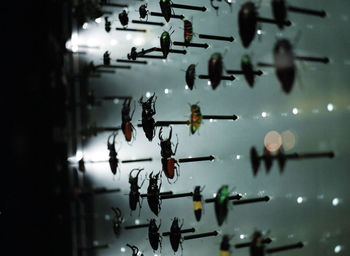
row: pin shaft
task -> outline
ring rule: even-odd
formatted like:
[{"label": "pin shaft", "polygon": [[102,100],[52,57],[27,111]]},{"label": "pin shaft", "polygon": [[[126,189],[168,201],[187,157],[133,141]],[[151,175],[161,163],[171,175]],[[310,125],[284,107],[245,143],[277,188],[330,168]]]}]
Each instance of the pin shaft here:
[{"label": "pin shaft", "polygon": [[140,64],[147,64],[147,61],[140,61],[134,60],[136,61],[130,60],[118,59],[115,61],[125,63]]},{"label": "pin shaft", "polygon": [[216,40],[227,41],[233,42],[234,40],[234,39],[231,35],[231,37],[218,36],[212,35],[203,34],[199,34],[199,38],[208,39]]},{"label": "pin shaft", "polygon": [[304,246],[302,242],[297,242],[299,243],[284,246],[273,248],[267,249],[266,252],[269,253],[273,253],[287,250],[301,248]]},{"label": "pin shaft", "polygon": [[[243,75],[246,73],[242,70],[226,70],[226,73],[231,74],[239,75]],[[256,70],[258,71],[253,71],[253,74],[256,75],[260,76],[264,73],[260,70]]]},{"label": "pin shaft", "polygon": [[[150,12],[150,15],[153,16],[163,17],[163,14],[162,13],[154,12]],[[169,17],[173,18],[178,19],[184,19],[184,16],[182,15],[172,15]]]},{"label": "pin shaft", "polygon": [[273,67],[274,69],[275,65],[274,64],[259,62],[258,61],[257,66],[264,67]]},{"label": "pin shaft", "polygon": [[132,23],[139,24],[149,25],[160,26],[164,26],[165,24],[161,22],[156,22],[144,21],[136,20],[132,20]]},{"label": "pin shaft", "polygon": [[202,118],[205,119],[211,119],[226,120],[236,120],[237,118],[237,116],[235,115],[202,115]]},{"label": "pin shaft", "polygon": [[101,188],[97,188],[93,190],[93,193],[96,194],[103,194],[110,193],[118,192],[122,191],[119,189],[111,189]]},{"label": "pin shaft", "polygon": [[140,162],[151,161],[154,159],[150,158],[143,158],[139,159],[135,159],[127,160],[122,160],[121,163],[127,163]]},{"label": "pin shaft", "polygon": [[[257,17],[257,21],[260,22],[274,24],[278,24],[278,22],[276,20],[268,18]],[[290,26],[291,24],[291,22],[287,20],[282,22],[284,23],[285,26]]]},{"label": "pin shaft", "polygon": [[202,238],[212,236],[217,236],[218,234],[218,232],[216,231],[212,231],[214,232],[210,232],[198,234],[186,236],[184,236],[184,240],[188,240],[193,239]]},{"label": "pin shaft", "polygon": [[300,56],[296,56],[295,59],[303,61],[318,62],[324,63],[325,64],[329,63],[329,58],[327,57],[308,57]]},{"label": "pin shaft", "polygon": [[184,197],[193,196],[193,192],[190,192],[188,193],[173,194],[171,195],[164,195],[160,196],[160,199],[168,199],[177,198]]},{"label": "pin shaft", "polygon": [[140,55],[142,56],[138,56],[138,58],[143,58],[158,59],[165,59],[167,58],[163,56],[149,55]]},{"label": "pin shaft", "polygon": [[189,125],[189,121],[157,121],[155,124],[155,126],[162,126],[177,125]]},{"label": "pin shaft", "polygon": [[[236,250],[237,249],[246,247],[250,247],[252,244],[252,242],[247,242],[245,243],[240,243],[235,245]],[[261,242],[264,244],[268,244],[272,242],[271,238],[264,238]]]},{"label": "pin shaft", "polygon": [[94,67],[97,68],[101,68],[99,67],[110,68],[125,69],[131,69],[131,66],[129,65],[98,65]]},{"label": "pin shaft", "polygon": [[[242,196],[239,194],[236,195],[230,196],[229,195],[228,200],[240,200]],[[205,202],[207,203],[211,203],[215,202],[215,199],[217,198],[209,198],[211,199],[206,199]]]},{"label": "pin shaft", "polygon": [[[221,76],[221,80],[228,80],[232,81],[236,79],[235,78],[234,76]],[[199,75],[198,78],[201,79],[209,79],[209,76],[207,75]]]},{"label": "pin shaft", "polygon": [[144,228],[149,227],[149,224],[138,224],[140,225],[135,225],[125,226],[124,229],[128,229],[126,230],[133,229]]},{"label": "pin shaft", "polygon": [[116,30],[121,31],[125,31],[136,32],[140,32],[145,33],[148,31],[144,29],[139,29],[125,28],[116,28]]},{"label": "pin shaft", "polygon": [[[193,228],[189,228],[191,229],[184,229],[179,232],[181,233],[191,233],[195,232],[195,229]],[[162,236],[166,236],[170,235],[170,232],[164,232],[163,231]]]},{"label": "pin shaft", "polygon": [[[174,193],[171,191],[166,191],[168,192],[163,192],[159,193],[160,196],[165,195],[170,195]],[[140,196],[143,198],[149,196],[153,196],[149,194],[141,194]]]},{"label": "pin shaft", "polygon": [[193,6],[189,5],[177,4],[171,4],[171,6],[172,8],[187,9],[199,11],[205,12],[207,9],[206,7],[202,6]]},{"label": "pin shaft", "polygon": [[211,156],[202,157],[186,158],[178,159],[178,162],[181,163],[191,162],[204,161],[211,161],[215,159],[215,157],[211,155]]},{"label": "pin shaft", "polygon": [[237,201],[232,202],[233,205],[236,205],[245,204],[259,202],[268,201],[271,199],[267,196],[260,198],[245,199]]},{"label": "pin shaft", "polygon": [[179,46],[194,47],[203,48],[207,48],[210,46],[206,43],[202,44],[198,43],[189,43],[174,41],[176,42],[173,42],[174,45]]},{"label": "pin shaft", "polygon": [[305,14],[317,16],[321,17],[325,17],[326,16],[326,12],[323,10],[319,10],[321,11],[314,10],[303,8],[291,6],[288,6],[288,10],[292,12],[302,13]]}]

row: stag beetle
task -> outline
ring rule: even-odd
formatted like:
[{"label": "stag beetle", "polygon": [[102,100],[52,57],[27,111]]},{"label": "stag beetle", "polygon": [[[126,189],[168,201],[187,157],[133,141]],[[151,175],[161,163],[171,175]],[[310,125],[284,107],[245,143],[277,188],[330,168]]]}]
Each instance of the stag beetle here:
[{"label": "stag beetle", "polygon": [[148,15],[147,4],[144,4],[140,6],[139,9],[140,19],[145,19],[145,17],[147,22],[148,18]]},{"label": "stag beetle", "polygon": [[[144,179],[140,186],[138,186],[138,177],[141,171],[145,169],[142,168],[142,169],[135,168],[134,170],[133,168],[129,174],[129,181],[130,187],[129,200],[129,204],[130,208],[132,211],[136,210],[137,205],[138,203],[141,211],[140,194],[139,189],[141,188],[145,180]],[[138,171],[136,175],[136,176],[133,177],[132,174],[134,171]]]},{"label": "stag beetle", "polygon": [[111,57],[110,59],[110,53],[107,51],[106,51],[103,56],[103,61],[104,65],[109,66],[110,64]]},{"label": "stag beetle", "polygon": [[114,218],[113,219],[113,227],[114,233],[118,236],[119,236],[121,228],[121,223],[122,225],[123,219],[122,214],[120,209],[118,208],[111,207],[111,208],[115,214]]},{"label": "stag beetle", "polygon": [[150,208],[153,213],[154,213],[157,217],[160,210],[161,210],[160,203],[159,195],[161,187],[161,181],[159,186],[158,188],[158,183],[160,172],[157,174],[153,176],[153,172],[151,172],[149,176],[149,185],[147,191],[147,201]]},{"label": "stag beetle", "polygon": [[[162,128],[160,129],[159,134],[160,144],[161,148],[161,152],[162,160],[161,158],[162,165],[162,169],[168,179],[173,179],[176,171],[177,178],[179,176],[177,168],[179,166],[176,160],[172,158],[176,153],[178,145],[178,136],[177,139],[177,143],[175,147],[175,151],[173,153],[171,140],[172,134],[172,126],[170,129],[169,139],[163,139],[162,136]],[[177,166],[174,165],[176,164]]]},{"label": "stag beetle", "polygon": [[200,221],[202,215],[203,203],[203,198],[201,193],[204,189],[204,186],[201,190],[200,186],[196,186],[194,190],[193,199],[193,206],[195,217],[197,221]]},{"label": "stag beetle", "polygon": [[105,30],[106,32],[110,32],[111,30],[111,23],[108,19],[108,17],[105,17]]},{"label": "stag beetle", "polygon": [[159,226],[157,226],[156,221],[155,219],[151,219],[149,224],[148,233],[149,241],[153,250],[155,251],[159,249],[158,248],[159,244],[161,248],[162,237],[160,236],[159,232],[158,232],[161,226],[161,220]]},{"label": "stag beetle", "polygon": [[[114,132],[108,137],[107,142],[107,147],[109,151],[109,160],[110,168],[114,176],[117,172],[118,168],[119,160],[117,156],[117,152],[115,148],[115,139],[118,133]],[[110,143],[110,139],[113,137],[112,141],[114,142]]]},{"label": "stag beetle", "polygon": [[143,102],[143,95],[139,100],[139,102],[142,106],[142,126],[146,136],[150,142],[151,141],[152,141],[155,135],[155,121],[153,117],[156,113],[155,104],[157,98],[154,93],[147,101]]},{"label": "stag beetle", "polygon": [[170,240],[171,246],[175,253],[177,251],[180,244],[182,250],[183,250],[182,245],[181,229],[184,223],[184,220],[180,226],[179,227],[179,222],[178,218],[175,217],[172,223],[170,231]]},{"label": "stag beetle", "polygon": [[134,133],[136,131],[134,127],[131,122],[133,115],[135,111],[135,101],[134,104],[134,109],[131,115],[130,114],[130,108],[131,98],[127,98],[129,99],[125,99],[123,103],[122,114],[122,122],[121,127],[124,135],[127,142],[130,142],[134,137],[135,136]]},{"label": "stag beetle", "polygon": [[120,22],[124,28],[127,27],[129,21],[128,14],[124,9],[123,12],[118,15]]},{"label": "stag beetle", "polygon": [[139,252],[140,252],[138,248],[139,247],[137,247],[133,245],[133,246],[129,244],[126,244],[126,246],[128,246],[132,251],[132,256],[143,256],[145,255],[141,253],[140,255]]}]

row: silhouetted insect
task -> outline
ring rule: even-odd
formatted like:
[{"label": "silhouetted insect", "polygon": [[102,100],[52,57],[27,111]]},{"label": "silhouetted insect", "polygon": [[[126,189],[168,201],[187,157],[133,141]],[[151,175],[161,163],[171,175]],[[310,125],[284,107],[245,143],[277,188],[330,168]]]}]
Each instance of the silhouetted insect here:
[{"label": "silhouetted insect", "polygon": [[[114,132],[108,137],[107,142],[107,148],[109,151],[109,160],[110,168],[114,176],[117,172],[118,168],[119,160],[117,156],[117,152],[115,148],[115,139],[118,133]],[[112,144],[110,141],[112,137]]]},{"label": "silhouetted insect", "polygon": [[171,44],[172,44],[170,36],[174,31],[170,34],[166,31],[164,31],[161,35],[160,40],[160,44],[162,52],[164,57],[167,58],[170,48]]},{"label": "silhouetted insect", "polygon": [[103,61],[104,65],[109,66],[110,64],[111,57],[110,59],[110,53],[107,51],[106,51],[103,56]]},{"label": "silhouetted insect", "polygon": [[190,42],[191,43],[193,36],[193,29],[192,22],[188,20],[184,20],[184,41],[187,46]]},{"label": "silhouetted insect", "polygon": [[144,4],[139,7],[139,11],[140,19],[145,19],[145,17],[147,22],[148,18],[148,15],[147,4]]},{"label": "silhouetted insect", "polygon": [[157,226],[156,221],[155,219],[151,219],[149,224],[148,231],[148,235],[149,241],[151,246],[154,251],[158,250],[159,244],[161,248],[161,246],[162,238],[159,233],[159,230],[161,226],[161,220],[159,226]]},{"label": "silhouetted insect", "polygon": [[177,141],[174,152],[172,149],[172,145],[173,145],[171,141],[172,133],[172,126],[170,129],[169,139],[163,139],[162,136],[162,127],[160,130],[158,135],[160,140],[161,152],[162,160],[161,158],[162,165],[162,169],[168,179],[173,179],[175,175],[175,172],[177,177],[179,176],[178,169],[178,164],[176,160],[172,158],[176,153],[178,145],[178,138],[177,136]]},{"label": "silhouetted insect", "polygon": [[202,215],[203,203],[203,198],[201,192],[203,191],[204,187],[201,190],[200,186],[196,186],[194,190],[193,199],[193,206],[195,217],[197,221],[200,221]]},{"label": "silhouetted insect", "polygon": [[160,2],[159,2],[162,14],[166,21],[166,22],[170,22],[169,21],[171,17],[172,11],[171,6],[172,2],[169,0],[160,0]]},{"label": "silhouetted insect", "polygon": [[130,61],[130,59],[135,60],[136,60],[138,53],[137,55],[136,47],[132,47],[131,50],[130,54],[127,54],[127,57]]},{"label": "silhouetted insect", "polygon": [[228,187],[227,185],[223,185],[218,191],[214,201],[215,205],[215,210],[216,218],[218,222],[218,225],[221,226],[225,220],[227,216],[228,210],[228,200],[229,202],[228,196],[229,194]]},{"label": "silhouetted insect", "polygon": [[157,98],[154,93],[147,101],[143,102],[143,95],[139,100],[139,102],[142,106],[142,124],[143,130],[145,134],[149,141],[152,141],[155,135],[155,121],[152,117],[156,114],[155,103]]},{"label": "silhouetted insect", "polygon": [[120,209],[118,208],[111,207],[111,208],[115,214],[114,218],[113,219],[113,228],[115,235],[119,236],[121,228],[121,223],[122,225],[123,219],[122,214]]},{"label": "silhouetted insect", "polygon": [[182,250],[182,244],[181,229],[184,223],[182,222],[181,226],[180,224],[179,226],[179,222],[178,218],[175,217],[172,223],[170,231],[170,240],[171,246],[174,252],[177,252],[180,244]]},{"label": "silhouetted insect", "polygon": [[129,99],[125,99],[123,103],[122,114],[122,122],[121,127],[124,135],[127,142],[130,142],[135,136],[135,129],[131,122],[133,115],[135,111],[135,106],[134,104],[134,109],[131,115],[130,114],[130,108],[131,98],[127,98]]},{"label": "silhouetted insect", "polygon": [[212,54],[210,60],[209,58],[208,67],[208,73],[211,84],[212,89],[214,90],[219,86],[221,79],[222,75],[223,67],[222,55],[219,53],[214,53],[215,54]]},{"label": "silhouetted insect", "polygon": [[158,186],[158,182],[160,173],[156,174],[157,175],[152,176],[153,172],[151,172],[149,176],[149,185],[147,191],[147,198],[148,204],[152,212],[157,216],[161,208],[160,203],[159,195],[161,187],[161,181],[159,187]]},{"label": "silhouetted insect", "polygon": [[248,3],[243,4],[239,12],[239,21],[238,19],[239,27],[239,33],[244,47],[248,47],[254,38],[256,33],[257,25],[257,20],[258,12],[257,12],[255,4],[251,2],[246,2]]},{"label": "silhouetted insect", "polygon": [[138,247],[134,246],[135,245],[126,244],[126,246],[128,246],[132,251],[132,256],[144,256],[144,254],[139,251]]},{"label": "silhouetted insect", "polygon": [[244,73],[244,76],[246,80],[247,81],[249,86],[252,87],[254,86],[255,76],[253,66],[251,62],[250,58],[248,55],[244,55],[242,58],[241,63],[241,68]]},{"label": "silhouetted insect", "polygon": [[250,255],[253,256],[263,256],[264,254],[265,246],[263,242],[263,237],[260,231],[255,231],[252,237],[252,240],[250,248]]},{"label": "silhouetted insect", "polygon": [[190,105],[191,109],[190,124],[190,130],[191,134],[193,134],[197,131],[200,126],[202,122],[202,115],[198,103],[192,105]]},{"label": "silhouetted insect", "polygon": [[[214,3],[214,0],[210,0],[211,4],[212,7],[218,12],[219,7],[218,6],[214,6],[213,1]],[[232,13],[232,4],[229,0],[225,0],[226,3],[229,4],[231,11]],[[216,1],[220,2],[223,0],[218,0]]]},{"label": "silhouetted insect", "polygon": [[186,83],[190,90],[192,90],[194,87],[196,73],[195,70],[196,66],[195,64],[191,64],[191,66],[190,64],[186,71],[186,75],[185,77]]},{"label": "silhouetted insect", "polygon": [[[141,171],[145,169],[141,168],[143,169],[139,169],[135,168],[134,170],[133,168],[129,174],[129,181],[130,187],[129,200],[129,204],[130,208],[132,211],[136,210],[137,204],[139,205],[141,211],[140,194],[139,189],[141,188],[145,180],[144,179],[140,186],[138,184],[138,177]],[[138,171],[136,175],[136,176],[133,177],[132,174],[134,171]]]},{"label": "silhouetted insect", "polygon": [[229,256],[230,254],[230,236],[228,235],[224,235],[221,242],[220,247],[220,256]]},{"label": "silhouetted insect", "polygon": [[108,19],[108,17],[105,17],[105,30],[106,32],[110,32],[111,30],[111,23]]},{"label": "silhouetted insect", "polygon": [[121,24],[124,28],[127,27],[129,21],[128,14],[124,9],[123,12],[118,15],[119,19],[119,20]]}]

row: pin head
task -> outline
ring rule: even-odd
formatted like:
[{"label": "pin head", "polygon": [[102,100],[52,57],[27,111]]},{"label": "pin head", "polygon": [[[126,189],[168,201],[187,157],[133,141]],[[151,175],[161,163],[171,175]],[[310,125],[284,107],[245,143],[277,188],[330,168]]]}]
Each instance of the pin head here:
[{"label": "pin head", "polygon": [[188,20],[184,20],[184,41],[187,46],[191,41],[193,37],[193,27],[192,22]]},{"label": "pin head", "polygon": [[287,8],[285,0],[272,0],[271,2],[273,15],[276,21],[279,28],[282,29],[284,28],[285,22],[287,19]]},{"label": "pin head", "polygon": [[192,105],[191,106],[191,115],[190,126],[190,130],[191,134],[193,134],[197,131],[199,127],[202,122],[202,116],[199,105],[198,104],[194,104]]},{"label": "pin head", "polygon": [[238,20],[239,28],[239,33],[244,47],[247,48],[255,37],[257,26],[257,18],[258,14],[254,3],[249,1],[241,6],[241,8],[239,12]]},{"label": "pin head", "polygon": [[191,66],[190,64],[186,71],[186,75],[185,77],[186,83],[190,90],[192,90],[194,86],[195,80],[195,74],[196,76],[195,70],[195,66],[196,68],[195,64],[191,64]]},{"label": "pin head", "polygon": [[276,42],[273,50],[274,58],[274,63],[276,71],[276,74],[282,86],[283,92],[289,93],[292,89],[295,78],[296,71],[296,67],[294,61],[294,55],[293,48],[290,42],[286,39],[281,39]]},{"label": "pin head", "polygon": [[162,14],[166,21],[166,22],[170,22],[169,21],[171,17],[171,4],[170,0],[160,0],[160,2],[159,2]]},{"label": "pin head", "polygon": [[252,87],[254,86],[255,75],[254,74],[253,66],[251,62],[249,55],[245,55],[242,57],[241,64],[241,69],[243,70],[244,74],[244,76],[246,80],[247,81],[249,86]]},{"label": "pin head", "polygon": [[222,55],[219,53],[214,53],[209,60],[208,65],[208,73],[212,88],[214,90],[219,86],[221,79],[222,75],[223,67]]},{"label": "pin head", "polygon": [[228,198],[229,194],[228,187],[227,185],[223,185],[218,191],[214,201],[215,205],[215,212],[219,227],[220,226],[221,226],[225,220],[227,216],[228,210]]},{"label": "pin head", "polygon": [[169,52],[170,46],[171,41],[169,33],[166,31],[165,31],[161,34],[160,43],[161,49],[163,53],[163,56],[166,58]]}]

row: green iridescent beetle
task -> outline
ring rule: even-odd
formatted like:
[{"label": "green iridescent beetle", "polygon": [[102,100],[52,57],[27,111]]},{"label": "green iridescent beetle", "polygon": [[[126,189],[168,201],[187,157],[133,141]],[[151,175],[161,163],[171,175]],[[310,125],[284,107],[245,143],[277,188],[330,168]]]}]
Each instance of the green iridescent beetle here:
[{"label": "green iridescent beetle", "polygon": [[229,195],[228,185],[223,185],[218,191],[214,201],[215,205],[215,212],[217,221],[219,226],[221,226],[225,220],[227,216],[228,211],[228,207]]},{"label": "green iridescent beetle", "polygon": [[194,134],[198,129],[202,122],[202,115],[198,103],[195,104],[191,105],[190,104],[191,109],[190,126],[190,130],[191,134]]},{"label": "green iridescent beetle", "polygon": [[166,58],[167,58],[170,48],[171,44],[171,40],[169,32],[165,31],[161,34],[160,41],[161,51],[163,52],[163,56]]}]

